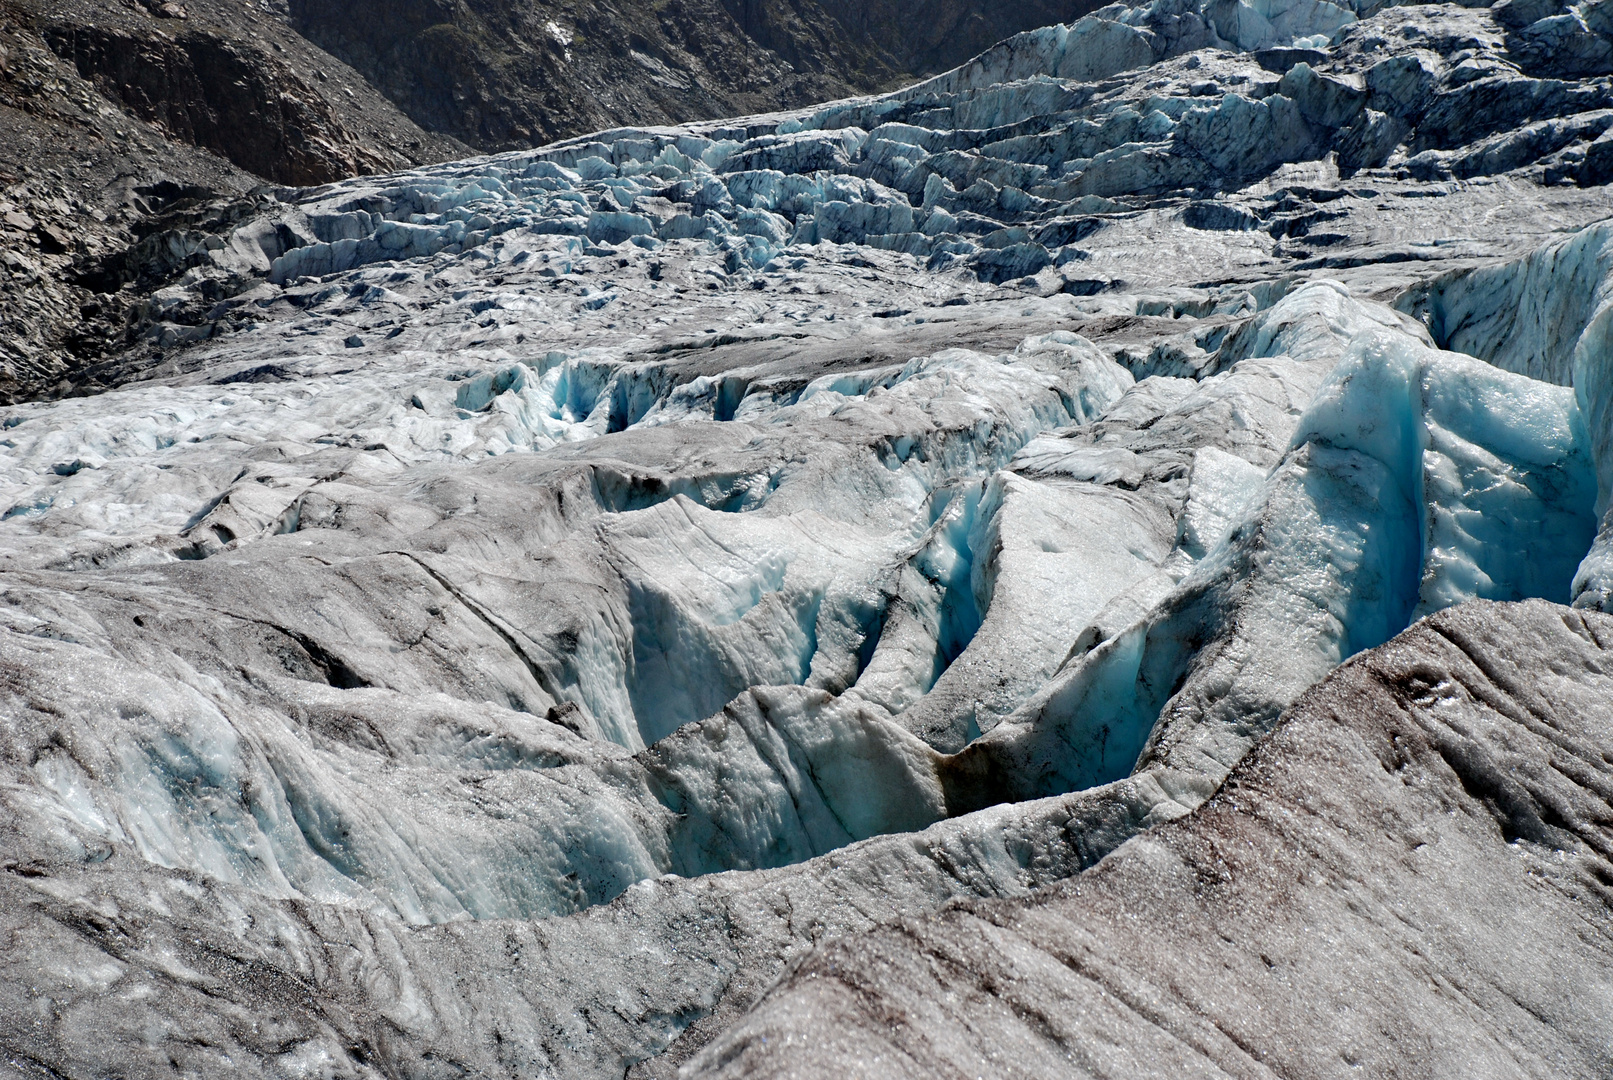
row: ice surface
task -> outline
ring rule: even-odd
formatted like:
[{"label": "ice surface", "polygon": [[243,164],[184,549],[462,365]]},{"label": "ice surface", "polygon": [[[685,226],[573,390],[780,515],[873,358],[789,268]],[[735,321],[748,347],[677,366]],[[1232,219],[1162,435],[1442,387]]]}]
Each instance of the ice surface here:
[{"label": "ice surface", "polygon": [[[1610,1008],[1608,939],[1581,928],[1604,917],[1607,902],[1577,885],[1609,864],[1601,845],[1607,730],[1606,617],[1535,603],[1448,610],[1338,672],[1297,706],[1289,721],[1205,808],[1134,840],[1077,880],[1026,898],[980,899],[825,942],[707,1047],[683,1075],[699,1077],[933,1075],[1237,1075],[1255,1067],[1279,1073],[1390,1074],[1406,1066],[1406,1048],[1450,1075],[1597,1075],[1609,1057],[1600,1022]],[[1455,998],[1448,985],[1485,988]]]},{"label": "ice surface", "polygon": [[178,238],[188,268],[155,295],[105,392],[0,409],[0,917],[20,947],[0,985],[0,1024],[44,1031],[25,1053],[64,1074],[170,1069],[427,1076],[448,1060],[471,1072],[668,1076],[819,941],[972,897],[1015,896],[1071,878],[1134,835],[1200,807],[1307,689],[1420,618],[1478,599],[1604,605],[1613,593],[1607,225],[1597,155],[1611,101],[1602,82],[1553,65],[1540,41],[1584,58],[1603,37],[1591,15],[1545,28],[1462,7],[1156,1],[1015,37],[959,69],[896,93],[721,123],[607,132],[552,147],[273,195],[219,236]]},{"label": "ice surface", "polygon": [[[1567,600],[1576,565],[1594,533],[1594,470],[1573,394],[1461,356],[1432,350],[1415,333],[1387,331],[1383,317],[1321,282],[1285,298],[1290,311],[1329,311],[1357,333],[1294,427],[1289,449],[1255,495],[1248,470],[1231,467],[1238,517],[1151,612],[1069,664],[1021,712],[963,753],[957,766],[962,800],[1026,798],[1092,786],[1156,764],[1222,776],[1298,695],[1346,657],[1386,641],[1417,616],[1474,598]],[[1198,515],[1195,508],[1182,514],[1184,542]],[[978,787],[982,771],[1007,787]],[[1215,479],[1197,485],[1208,503]]]},{"label": "ice surface", "polygon": [[[1451,346],[1504,368],[1573,389],[1577,402],[1577,435],[1594,464],[1597,486],[1596,511],[1606,514],[1613,485],[1613,445],[1608,436],[1613,384],[1610,380],[1608,326],[1610,316],[1608,228],[1599,224],[1515,261],[1447,274],[1402,298],[1401,306],[1422,316],[1434,334]],[[1604,608],[1613,592],[1606,541],[1599,537],[1575,575],[1571,592],[1576,605]],[[1547,436],[1533,423],[1521,427],[1535,437],[1562,442],[1570,433]],[[1485,423],[1486,403],[1479,403],[1473,421]],[[1579,532],[1574,539],[1558,550],[1575,547]],[[1512,427],[1512,417],[1499,426]],[[1562,483],[1552,476],[1541,481]]]}]

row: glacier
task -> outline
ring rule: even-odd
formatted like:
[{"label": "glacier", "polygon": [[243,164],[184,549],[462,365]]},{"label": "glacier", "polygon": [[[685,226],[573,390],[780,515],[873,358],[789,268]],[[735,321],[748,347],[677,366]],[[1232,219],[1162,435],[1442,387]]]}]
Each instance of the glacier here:
[{"label": "glacier", "polygon": [[177,270],[141,315],[136,348],[86,375],[79,395],[0,408],[0,924],[0,1044],[14,1067],[43,1075],[648,1076],[801,1073],[756,1031],[788,1029],[807,973],[865,938],[982,903],[1044,898],[1108,872],[1177,883],[1184,851],[1266,754],[1294,756],[1322,695],[1413,647],[1435,652],[1418,694],[1457,679],[1440,643],[1483,611],[1549,667],[1564,618],[1594,637],[1613,590],[1613,235],[1607,226],[1613,25],[1597,6],[1152,0],[1011,38],[960,68],[892,94],[731,121],[605,132],[553,146],[306,189],[262,188],[217,227],[164,236]]}]

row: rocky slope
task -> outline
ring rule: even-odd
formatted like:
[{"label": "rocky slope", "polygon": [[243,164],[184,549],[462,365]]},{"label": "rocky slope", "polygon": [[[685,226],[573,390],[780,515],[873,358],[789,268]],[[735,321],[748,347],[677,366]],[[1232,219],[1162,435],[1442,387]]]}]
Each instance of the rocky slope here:
[{"label": "rocky slope", "polygon": [[418,129],[349,68],[309,45],[278,18],[248,7],[202,0],[184,5],[7,2],[0,6],[0,272],[0,400],[66,392],[59,380],[82,364],[127,347],[126,324],[139,318],[133,307],[143,289],[121,296],[107,284],[106,263],[118,263],[118,284],[151,286],[184,269],[183,243],[168,251],[177,224],[241,213],[227,203],[267,181],[313,185],[354,175],[437,161],[466,151],[462,144]]},{"label": "rocky slope", "polygon": [[302,40],[274,15],[248,7],[200,0],[189,4],[145,5],[133,1],[115,6],[71,2],[16,9],[54,54],[113,106],[162,130],[171,141],[204,149],[252,175],[280,184],[315,185],[365,173],[382,172],[438,160],[464,148],[450,139],[426,134],[407,120],[352,70]]},{"label": "rocky slope", "polygon": [[291,22],[310,40],[352,64],[422,126],[457,137],[485,151],[516,149],[607,128],[681,122],[803,106],[854,93],[879,90],[954,66],[1011,34],[1078,17],[1098,5],[1092,0],[1012,0],[1006,4],[936,0],[920,6],[888,0],[865,5],[813,0],[672,0],[666,3],[582,3],[554,0],[386,3],[376,0],[290,1]]},{"label": "rocky slope", "polygon": [[[1257,1075],[1257,1053],[1325,1073],[1394,1056],[1439,1075],[1507,1068],[1593,1077],[1605,1072],[1600,832],[1612,814],[1598,749],[1610,545],[1613,247],[1605,180],[1613,64],[1597,10],[1156,2],[1022,35],[907,91],[730,121],[609,132],[535,150],[251,196],[173,230],[181,271],[154,286],[132,329],[138,347],[82,371],[78,397],[0,409],[0,921],[0,1046],[35,1073],[666,1076],[714,1071],[896,1071],[1128,1068],[1126,1054]],[[1044,957],[1079,959],[1090,941],[1119,988],[1182,975],[1145,1018],[1077,1019],[1110,1001]],[[995,983],[924,966],[978,945],[1002,944]],[[822,1039],[849,993],[894,1010]],[[1555,966],[1592,990],[1565,998],[1532,974]],[[1294,871],[1276,912],[1261,866]],[[1394,983],[1384,1004],[1359,997],[1368,970]],[[1128,914],[1136,896],[1183,901]]]}]

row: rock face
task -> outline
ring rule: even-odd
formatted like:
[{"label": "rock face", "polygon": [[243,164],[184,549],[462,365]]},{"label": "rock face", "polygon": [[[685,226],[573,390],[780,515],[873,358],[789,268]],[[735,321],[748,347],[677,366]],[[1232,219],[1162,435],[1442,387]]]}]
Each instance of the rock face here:
[{"label": "rock face", "polygon": [[[254,177],[282,184],[311,185],[442,160],[469,149],[447,137],[429,134],[414,125],[349,67],[305,41],[271,10],[203,0],[190,3],[34,3],[30,0],[8,0],[4,13],[17,66],[6,84],[8,104],[39,117],[51,116],[52,94],[68,97],[71,108],[53,111],[71,153],[115,158],[126,166],[145,167],[151,151],[141,144],[150,140],[208,151]],[[195,155],[172,164],[191,173],[142,178],[195,184],[216,183],[222,177]],[[13,175],[31,164],[21,147],[8,139],[4,164]],[[94,177],[93,165],[74,170]]]},{"label": "rock face", "polygon": [[[1389,9],[1159,2],[1026,32],[905,91],[736,120],[610,131],[533,150],[216,201],[171,191],[157,231],[81,263],[82,288],[134,306],[121,350],[75,373],[75,396],[0,408],[0,1047],[40,1074],[673,1076],[678,1069],[853,1072],[880,1053],[900,1072],[1130,1070],[1141,1058],[1254,1073],[1256,1050],[1291,1072],[1428,1061],[1428,1073],[1487,1074],[1496,1046],[1568,1076],[1606,1072],[1601,830],[1610,816],[1599,745],[1607,595],[1609,229],[1598,155],[1609,80],[1582,70],[1604,37],[1597,18],[1432,5]],[[924,963],[996,936],[1003,999],[946,998],[981,984]],[[901,1010],[819,1037],[853,990]],[[1380,968],[1393,995],[1362,997]]]},{"label": "rock face", "polygon": [[[111,102],[165,131],[171,139],[209,150],[251,174],[282,184],[314,185],[363,173],[382,172],[440,159],[459,147],[451,141],[428,136],[403,118],[353,73],[307,46],[289,51],[277,40],[272,46],[251,41],[250,18],[245,25],[230,25],[207,8],[193,4],[180,24],[170,21],[162,32],[138,5],[124,9],[131,13],[93,23],[66,18],[58,7],[42,28],[45,41]],[[274,33],[274,22],[265,18],[257,23]],[[331,74],[341,81],[330,87]]]},{"label": "rock face", "polygon": [[1006,36],[1083,15],[1098,5],[1092,0],[1011,0],[995,3],[936,0],[918,6],[886,0],[864,5],[812,0],[677,0],[655,4],[601,5],[571,0],[511,3],[474,0],[466,3],[290,0],[290,18],[301,34],[356,67],[418,123],[488,151],[517,149],[606,128],[683,122],[808,105],[853,93],[875,91],[955,66]]},{"label": "rock face", "polygon": [[[185,254],[154,253],[174,227],[173,213],[191,216],[203,204],[241,195],[268,180],[305,185],[441,160],[468,151],[460,143],[421,131],[344,64],[310,46],[274,16],[235,4],[39,4],[18,0],[0,5],[0,241],[4,263],[0,271],[0,401],[70,391],[62,376],[124,346],[137,294],[114,296],[122,284],[167,280]],[[138,265],[138,272],[117,274],[110,289],[99,263],[107,259]]]},{"label": "rock face", "polygon": [[1597,1076],[1613,1065],[1604,1025],[1612,1010],[1609,900],[1609,657],[1613,620],[1533,601],[1522,605],[1471,604],[1438,614],[1341,668],[1297,703],[1281,727],[1200,811],[1131,842],[1088,873],[1024,900],[964,902],[939,915],[843,938],[817,950],[697,1061],[689,1076],[771,1077],[969,1075],[1045,1077],[1302,1075]]}]

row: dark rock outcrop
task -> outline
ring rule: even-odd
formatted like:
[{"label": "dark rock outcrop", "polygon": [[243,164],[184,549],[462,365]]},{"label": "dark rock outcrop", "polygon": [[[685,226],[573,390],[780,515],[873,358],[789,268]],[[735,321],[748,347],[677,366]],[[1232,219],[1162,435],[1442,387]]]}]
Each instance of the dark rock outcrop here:
[{"label": "dark rock outcrop", "polygon": [[[403,130],[383,134],[374,116],[351,117],[288,62],[272,52],[204,30],[185,28],[177,35],[139,35],[120,28],[56,23],[45,28],[45,37],[55,53],[67,59],[111,101],[165,130],[173,139],[210,150],[248,172],[282,184],[313,185],[358,174],[381,172],[442,156],[451,146],[397,123],[401,117],[386,117]],[[365,104],[384,114],[391,111],[373,99]],[[440,153],[420,153],[429,146]]]},{"label": "dark rock outcrop", "polygon": [[[420,130],[350,68],[304,41],[274,13],[211,0],[159,5],[132,0],[116,5],[93,5],[77,1],[48,5],[16,0],[8,5],[7,21],[48,48],[100,100],[78,110],[87,118],[106,119],[109,108],[125,115],[116,119],[123,127],[132,119],[155,125],[167,142],[204,149],[259,178],[285,184],[319,184],[362,173],[392,170],[435,161],[466,151],[461,143]],[[138,146],[116,151],[130,165],[142,161]],[[91,143],[106,132],[81,135]]]},{"label": "dark rock outcrop", "polygon": [[1079,17],[1101,5],[1092,0],[1022,0],[994,5],[975,0],[930,0],[922,5],[808,0],[677,0],[655,4],[531,3],[356,0],[290,0],[291,21],[304,36],[358,69],[420,125],[490,151],[522,148],[609,127],[683,122],[793,107],[893,86],[918,75],[947,69],[1013,33]]},{"label": "dark rock outcrop", "polygon": [[[45,4],[7,0],[0,11],[0,401],[66,391],[61,376],[124,346],[138,296],[110,295],[129,282],[158,285],[185,264],[163,241],[176,209],[241,196],[265,180],[308,185],[462,155],[467,147],[418,128],[349,68],[301,39],[273,14],[233,4],[199,0],[186,4]],[[112,265],[119,282],[107,289],[104,279]]]}]

